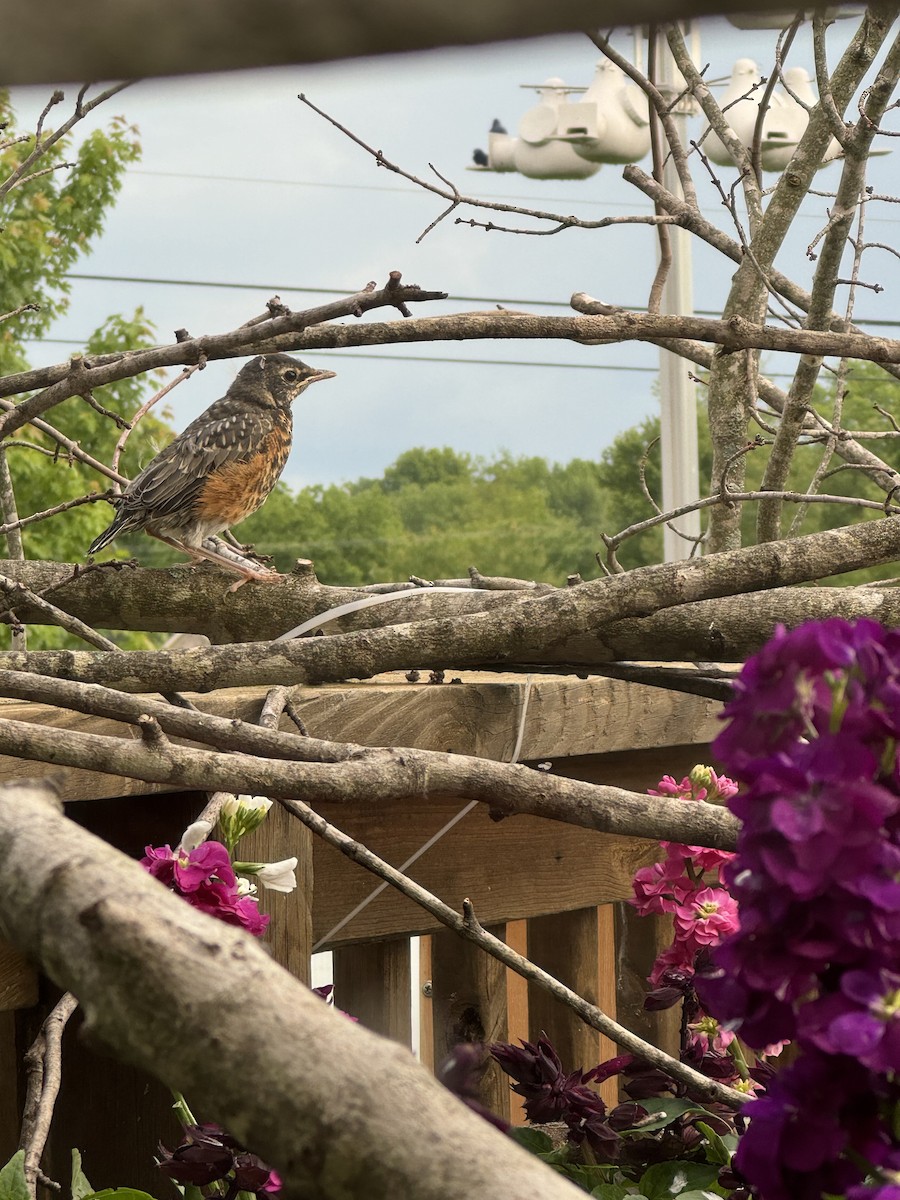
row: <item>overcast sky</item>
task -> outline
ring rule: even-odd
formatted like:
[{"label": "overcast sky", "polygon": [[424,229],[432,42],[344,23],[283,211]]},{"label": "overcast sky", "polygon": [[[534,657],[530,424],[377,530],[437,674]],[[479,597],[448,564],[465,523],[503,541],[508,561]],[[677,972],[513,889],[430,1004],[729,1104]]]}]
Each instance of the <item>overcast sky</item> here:
[{"label": "overcast sky", "polygon": [[[621,168],[607,165],[589,181],[559,182],[465,172],[493,118],[500,117],[512,132],[534,99],[519,87],[555,75],[576,86],[590,83],[598,55],[586,37],[570,37],[316,66],[138,83],[111,102],[139,127],[145,154],[132,171],[95,251],[76,269],[91,274],[189,283],[76,281],[70,313],[52,332],[59,341],[28,348],[35,366],[58,361],[73,351],[106,315],[143,305],[163,342],[182,326],[194,334],[224,332],[260,312],[275,291],[295,310],[326,300],[315,288],[352,292],[398,268],[406,281],[450,293],[450,302],[418,308],[422,314],[487,307],[497,301],[532,302],[536,311],[563,313],[574,290],[622,304],[643,306],[655,265],[654,236],[646,226],[525,238],[470,229],[445,221],[418,246],[416,236],[440,212],[441,202],[374,165],[373,160],[297,100],[300,91],[408,170],[427,176],[429,161],[463,190],[585,216],[647,211],[644,199],[621,180]],[[313,387],[297,406],[295,447],[284,478],[293,485],[336,482],[379,473],[406,448],[447,445],[476,455],[537,454],[558,461],[597,456],[618,432],[657,410],[654,388],[657,352],[650,346],[581,347],[567,344],[490,341],[313,354],[309,360],[337,371],[337,379]],[[776,34],[739,32],[721,18],[701,22],[702,54],[712,77],[728,76],[738,56],[770,62]],[[239,363],[214,363],[173,394],[174,421],[178,429],[225,390]],[[864,273],[887,287],[880,297],[863,290],[856,314],[889,319],[897,315],[897,260],[874,251]],[[732,269],[698,245],[694,260],[696,309],[714,312],[723,302]],[[778,265],[808,280],[811,269],[803,251],[821,224],[822,199],[801,220]],[[872,240],[897,242],[898,206],[871,207],[866,230]],[[879,192],[900,192],[897,153],[875,160],[870,180]],[[696,172],[706,213],[717,222],[728,222],[718,197]],[[13,96],[23,116],[42,104],[49,89],[19,89]],[[813,71],[809,36],[802,32],[789,61]],[[841,168],[833,164],[818,176],[823,188],[834,188]],[[847,21],[834,33],[833,63],[854,22]],[[617,42],[626,51],[632,40],[623,34]]]}]

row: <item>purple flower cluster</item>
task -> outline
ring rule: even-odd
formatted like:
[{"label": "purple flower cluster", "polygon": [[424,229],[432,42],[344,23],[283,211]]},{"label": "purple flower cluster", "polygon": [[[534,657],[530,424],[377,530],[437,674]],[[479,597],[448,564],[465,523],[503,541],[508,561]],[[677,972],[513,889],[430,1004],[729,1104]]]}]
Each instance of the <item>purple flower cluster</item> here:
[{"label": "purple flower cluster", "polygon": [[864,1185],[866,1163],[890,1173],[900,1153],[891,1116],[900,1094],[894,1073],[900,1072],[900,777],[897,748],[900,737],[900,633],[868,621],[833,619],[779,632],[745,667],[724,715],[729,723],[712,748],[742,785],[728,805],[742,822],[737,854],[723,878],[740,905],[740,927],[713,952],[713,968],[696,984],[703,1003],[752,1047],[791,1038],[804,1052],[745,1112],[751,1118],[734,1163],[766,1200],[817,1200],[823,1192],[840,1193],[852,1185],[854,1200],[876,1195]]},{"label": "purple flower cluster", "polygon": [[157,1165],[161,1171],[182,1186],[209,1190],[202,1194],[218,1197],[222,1200],[234,1200],[240,1191],[252,1194],[260,1200],[270,1200],[279,1193],[282,1185],[280,1177],[256,1156],[248,1152],[233,1138],[216,1124],[201,1124],[186,1127],[183,1141],[172,1152],[159,1145],[160,1160]]},{"label": "purple flower cluster", "polygon": [[206,841],[192,849],[147,846],[141,863],[150,873],[168,887],[182,896],[193,906],[229,924],[240,926],[256,937],[263,936],[270,917],[259,912],[258,903],[252,896],[240,894],[230,856],[226,847],[217,841]]}]

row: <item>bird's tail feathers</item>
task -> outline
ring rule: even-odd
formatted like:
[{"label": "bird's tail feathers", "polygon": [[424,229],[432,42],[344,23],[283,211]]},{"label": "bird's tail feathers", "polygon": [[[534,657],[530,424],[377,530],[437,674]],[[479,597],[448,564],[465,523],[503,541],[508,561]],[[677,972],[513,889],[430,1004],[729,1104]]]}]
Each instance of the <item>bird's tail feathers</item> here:
[{"label": "bird's tail feathers", "polygon": [[88,550],[88,556],[96,554],[107,546],[121,534],[134,526],[133,518],[123,512],[119,511],[108,528],[92,542]]}]

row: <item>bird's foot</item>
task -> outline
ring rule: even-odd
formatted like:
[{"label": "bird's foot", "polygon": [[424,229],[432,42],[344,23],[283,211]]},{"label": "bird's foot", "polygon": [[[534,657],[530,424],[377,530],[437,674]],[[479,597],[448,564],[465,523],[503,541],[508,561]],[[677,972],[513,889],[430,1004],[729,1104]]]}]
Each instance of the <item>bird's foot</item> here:
[{"label": "bird's foot", "polygon": [[276,572],[257,572],[248,570],[242,573],[242,577],[231,585],[227,590],[228,593],[234,593],[247,582],[252,581],[263,583],[276,583],[281,581],[287,577],[284,574]]}]

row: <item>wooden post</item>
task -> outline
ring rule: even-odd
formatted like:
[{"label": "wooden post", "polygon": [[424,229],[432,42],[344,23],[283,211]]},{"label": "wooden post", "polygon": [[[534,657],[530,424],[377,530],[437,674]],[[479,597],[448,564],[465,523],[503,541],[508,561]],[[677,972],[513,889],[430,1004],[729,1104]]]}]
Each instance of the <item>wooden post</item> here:
[{"label": "wooden post", "polygon": [[[440,931],[431,937],[431,998],[433,1029],[433,1059],[436,1069],[458,1043],[469,1042],[486,1044],[508,1040],[506,968],[474,945],[450,931]],[[494,1061],[489,1059],[482,1081],[481,1096],[484,1104],[499,1115],[509,1119],[509,1080]],[[489,931],[501,938],[505,936],[505,926],[495,926]]]},{"label": "wooden post", "polygon": [[304,983],[310,984],[310,964],[313,941],[312,928],[313,866],[312,833],[276,803],[260,827],[241,841],[238,848],[239,857],[244,861],[265,862],[278,861],[294,856],[298,858],[296,891],[288,894],[271,891],[260,885],[259,893],[260,909],[271,917],[264,939],[276,961]]},{"label": "wooden post", "polygon": [[333,951],[333,976],[336,1005],[357,1019],[368,1028],[410,1047],[412,1034],[411,1007],[410,942],[406,938],[341,947]]},{"label": "wooden post", "polygon": [[[528,957],[564,984],[616,1019],[615,940],[612,907],[605,906],[533,918],[528,921]],[[534,1040],[544,1032],[557,1051],[566,1071],[591,1068],[618,1052],[614,1044],[579,1019],[573,1012],[536,985],[528,984],[530,1038]],[[605,1101],[613,1107],[618,1101],[618,1081],[612,1078],[600,1087]]]},{"label": "wooden post", "polygon": [[630,1030],[677,1059],[679,1052],[681,1008],[679,1003],[670,1009],[650,1013],[643,1008],[644,997],[649,989],[647,978],[659,953],[672,944],[672,919],[667,916],[640,916],[628,902],[615,904],[618,949],[616,974],[620,1022]]}]

